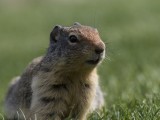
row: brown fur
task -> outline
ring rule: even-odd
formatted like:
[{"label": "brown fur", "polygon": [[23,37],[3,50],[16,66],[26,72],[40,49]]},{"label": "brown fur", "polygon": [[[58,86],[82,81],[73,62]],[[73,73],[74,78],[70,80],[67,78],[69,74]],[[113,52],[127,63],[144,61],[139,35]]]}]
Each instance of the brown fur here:
[{"label": "brown fur", "polygon": [[[6,98],[6,105],[5,103],[6,114],[9,119],[17,118],[16,112],[22,110],[28,119],[30,118],[34,119],[35,115],[38,120],[62,120],[70,116],[72,119],[81,120],[85,120],[88,113],[103,106],[103,96],[100,88],[98,82],[97,66],[104,57],[104,52],[105,46],[103,42],[102,42],[96,29],[86,26],[80,25],[79,23],[75,23],[72,27],[66,27],[56,26],[51,33],[50,44],[48,51],[45,56],[37,59],[33,61],[22,75],[17,80],[16,78],[16,83],[12,84]],[[69,36],[73,35],[77,37],[78,41],[75,42],[71,42]],[[20,118],[24,117],[21,114]]]}]

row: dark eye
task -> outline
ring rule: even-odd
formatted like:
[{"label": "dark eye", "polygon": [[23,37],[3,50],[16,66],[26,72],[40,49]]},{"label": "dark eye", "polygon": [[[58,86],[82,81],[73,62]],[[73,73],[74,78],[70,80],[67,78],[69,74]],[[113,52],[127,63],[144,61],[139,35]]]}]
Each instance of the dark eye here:
[{"label": "dark eye", "polygon": [[70,35],[72,36],[69,36],[69,40],[71,43],[75,43],[78,42],[78,38],[74,35]]}]

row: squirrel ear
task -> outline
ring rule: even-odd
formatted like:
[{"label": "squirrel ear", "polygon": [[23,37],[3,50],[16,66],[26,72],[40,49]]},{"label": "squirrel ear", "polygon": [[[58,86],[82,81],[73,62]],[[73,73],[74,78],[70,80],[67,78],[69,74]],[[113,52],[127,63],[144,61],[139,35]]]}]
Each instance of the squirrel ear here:
[{"label": "squirrel ear", "polygon": [[75,22],[74,25],[76,25],[80,26],[82,25],[78,22]]},{"label": "squirrel ear", "polygon": [[57,42],[58,38],[58,34],[60,33],[60,29],[63,27],[59,25],[56,25],[53,29],[51,33],[50,34],[50,41],[51,43],[55,42],[53,43]]}]

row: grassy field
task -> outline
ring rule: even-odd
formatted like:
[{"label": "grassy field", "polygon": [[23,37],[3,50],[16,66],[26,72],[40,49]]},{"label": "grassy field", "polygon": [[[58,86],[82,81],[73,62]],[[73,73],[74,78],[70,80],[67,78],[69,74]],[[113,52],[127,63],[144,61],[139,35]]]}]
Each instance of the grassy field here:
[{"label": "grassy field", "polygon": [[108,59],[104,61],[99,69],[99,73],[101,77],[101,85],[105,94],[106,106],[102,112],[92,114],[88,119],[93,120],[159,120],[160,118],[160,56],[160,1],[156,0],[100,0],[102,1],[94,0],[87,0],[89,1],[81,0],[77,1],[67,0],[53,0],[55,1],[48,0],[42,1],[44,0],[1,0],[0,3],[0,113],[3,113],[3,104],[6,91],[11,78],[22,73],[22,72],[30,60],[45,53],[47,47],[49,42],[49,34],[54,25],[59,24],[66,26],[72,25],[75,21],[98,28],[102,39],[106,42]]}]

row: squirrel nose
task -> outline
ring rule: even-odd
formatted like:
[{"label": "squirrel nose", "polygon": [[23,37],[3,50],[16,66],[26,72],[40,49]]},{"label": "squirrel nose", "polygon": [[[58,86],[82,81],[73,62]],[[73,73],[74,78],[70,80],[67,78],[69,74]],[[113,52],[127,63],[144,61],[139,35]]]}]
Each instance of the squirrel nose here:
[{"label": "squirrel nose", "polygon": [[101,54],[104,50],[104,48],[96,48],[95,51],[96,54]]}]

